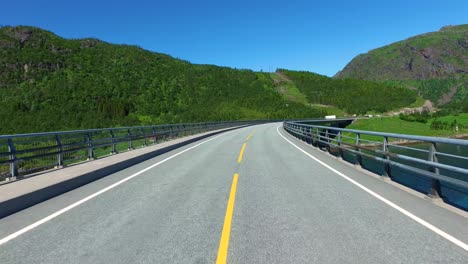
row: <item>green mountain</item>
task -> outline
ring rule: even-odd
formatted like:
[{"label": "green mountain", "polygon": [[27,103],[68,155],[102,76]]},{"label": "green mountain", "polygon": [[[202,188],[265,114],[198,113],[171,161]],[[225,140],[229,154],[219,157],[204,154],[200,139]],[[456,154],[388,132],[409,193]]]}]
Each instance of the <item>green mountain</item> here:
[{"label": "green mountain", "polygon": [[279,69],[278,74],[283,75],[293,82],[300,92],[306,96],[308,102],[316,104],[327,105],[332,105],[344,110],[350,114],[364,114],[369,111],[380,112],[380,113],[410,105],[416,100],[416,92],[399,86],[392,86],[370,81],[354,79],[335,79],[325,76],[308,72],[300,71],[292,71],[283,69]]},{"label": "green mountain", "polygon": [[93,39],[68,40],[59,37],[50,32],[32,27],[2,27],[0,31],[0,104],[2,108],[0,112],[0,134],[58,130],[185,122],[255,119],[307,118],[322,116],[327,113],[284,99],[273,87],[273,82],[269,74],[207,65],[196,65],[161,54],[126,45],[114,45]]},{"label": "green mountain", "polygon": [[357,56],[341,71],[336,74],[335,78],[351,78],[385,82],[391,84],[402,85],[412,89],[418,89],[420,95],[432,101],[437,105],[462,109],[467,104],[468,84],[468,25],[442,27],[440,31],[420,35],[373,50]]},{"label": "green mountain", "polygon": [[[322,76],[313,80],[316,86],[286,70],[279,73],[265,73],[206,65],[197,65],[162,54],[148,51],[135,46],[109,44],[96,39],[64,39],[48,31],[33,27],[0,27],[0,130],[0,134],[139,125],[186,122],[258,119],[310,118],[323,116],[328,113],[343,113],[341,109],[317,104],[334,104],[350,113],[392,109],[407,105],[416,100],[413,92],[383,84],[357,80],[338,81]],[[380,95],[383,90],[390,96],[386,102],[368,103]],[[311,73],[306,73],[306,78],[317,76]],[[357,99],[351,100],[346,96],[353,96]],[[315,89],[319,96],[313,95]],[[403,95],[398,98],[395,93]]]}]

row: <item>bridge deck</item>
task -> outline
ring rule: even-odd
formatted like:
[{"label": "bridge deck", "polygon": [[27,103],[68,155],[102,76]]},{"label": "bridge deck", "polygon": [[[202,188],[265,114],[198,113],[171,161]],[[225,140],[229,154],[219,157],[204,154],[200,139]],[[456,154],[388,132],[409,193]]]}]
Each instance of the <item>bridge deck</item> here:
[{"label": "bridge deck", "polygon": [[[128,168],[0,220],[0,258],[2,263],[212,263],[226,254],[229,263],[468,263],[468,219],[465,212],[446,209],[419,195],[379,179],[308,146],[276,128],[281,124],[270,124],[240,129],[185,146]],[[235,206],[230,209],[228,199]],[[244,143],[243,154],[239,154]]]}]

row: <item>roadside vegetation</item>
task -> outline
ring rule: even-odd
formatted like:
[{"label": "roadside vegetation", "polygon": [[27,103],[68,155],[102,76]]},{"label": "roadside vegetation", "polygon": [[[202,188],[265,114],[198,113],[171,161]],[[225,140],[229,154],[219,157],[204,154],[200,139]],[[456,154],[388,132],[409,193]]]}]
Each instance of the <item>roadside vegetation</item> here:
[{"label": "roadside vegetation", "polygon": [[[426,119],[419,117],[412,119],[413,117],[404,116],[384,117],[361,119],[357,120],[347,128],[352,129],[374,131],[393,133],[416,135],[444,137],[464,137],[468,136],[468,113],[460,113],[462,114],[454,115],[438,116],[436,115],[432,116],[428,115]],[[381,140],[381,137],[376,137],[364,135],[361,138],[368,140]]]},{"label": "roadside vegetation", "polygon": [[409,89],[397,86],[391,86],[386,84],[364,80],[346,79],[336,79],[309,72],[301,71],[292,71],[279,68],[278,72],[286,76],[295,83],[300,92],[306,96],[309,103],[325,105],[333,105],[345,111],[350,114],[365,114],[372,111],[381,113],[397,109],[411,105],[417,101],[417,96],[416,92]]},{"label": "roadside vegetation", "polygon": [[59,37],[50,32],[34,27],[2,27],[0,31],[0,103],[2,107],[0,114],[0,134],[6,134],[79,129],[189,122],[258,119],[277,119],[323,117],[327,112],[285,98],[273,88],[273,81],[270,74],[208,65],[197,65],[162,54],[148,51],[135,46],[109,44],[95,39],[68,40]]}]

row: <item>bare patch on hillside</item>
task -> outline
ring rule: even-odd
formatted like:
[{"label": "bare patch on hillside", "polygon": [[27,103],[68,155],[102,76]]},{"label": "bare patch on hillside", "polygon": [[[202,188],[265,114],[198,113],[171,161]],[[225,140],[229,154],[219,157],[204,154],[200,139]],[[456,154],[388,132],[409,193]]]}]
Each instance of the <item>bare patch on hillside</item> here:
[{"label": "bare patch on hillside", "polygon": [[443,105],[450,102],[451,101],[453,97],[456,93],[458,89],[462,84],[459,84],[459,85],[452,87],[449,92],[443,95],[438,101],[438,105]]}]

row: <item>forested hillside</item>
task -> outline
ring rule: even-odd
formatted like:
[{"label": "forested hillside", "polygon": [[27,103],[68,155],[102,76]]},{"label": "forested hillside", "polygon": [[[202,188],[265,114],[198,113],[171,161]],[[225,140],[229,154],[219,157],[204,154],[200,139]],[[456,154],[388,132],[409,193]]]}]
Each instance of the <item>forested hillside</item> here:
[{"label": "forested hillside", "polygon": [[[341,108],[352,115],[372,111],[381,112],[409,105],[415,101],[415,93],[409,90],[374,82],[354,80],[336,80],[311,73],[282,70],[277,74],[256,72],[209,65],[197,65],[162,54],[148,51],[135,46],[109,44],[96,39],[67,40],[39,28],[21,26],[0,28],[0,103],[2,107],[0,114],[0,134],[139,125],[186,122],[258,119],[282,119],[322,117],[328,113],[342,113]],[[322,106],[318,104],[334,105],[340,108]]]},{"label": "forested hillside", "polygon": [[468,25],[462,25],[442,27],[439,31],[423,34],[379,48],[372,50],[365,54],[358,55],[341,71],[336,74],[335,78],[351,78],[377,81],[405,86],[411,89],[416,89],[423,98],[430,100],[437,106],[451,109],[456,112],[463,111],[468,112]]},{"label": "forested hillside", "polygon": [[383,112],[407,106],[416,101],[416,92],[408,89],[397,86],[392,86],[380,83],[362,80],[350,79],[335,79],[313,73],[302,71],[291,71],[279,68],[278,72],[286,76],[295,83],[298,89],[305,94],[309,102],[313,103],[329,105],[334,105],[342,109],[351,114],[363,114],[369,111]]},{"label": "forested hillside", "polygon": [[294,102],[287,101],[272,88],[272,81],[269,74],[205,65],[196,65],[161,54],[150,52],[134,46],[113,45],[95,39],[67,40],[59,37],[50,32],[31,27],[2,27],[0,31],[0,103],[2,107],[0,114],[0,134],[87,128],[109,127],[145,124],[251,119],[307,118],[323,116],[325,113]]}]

